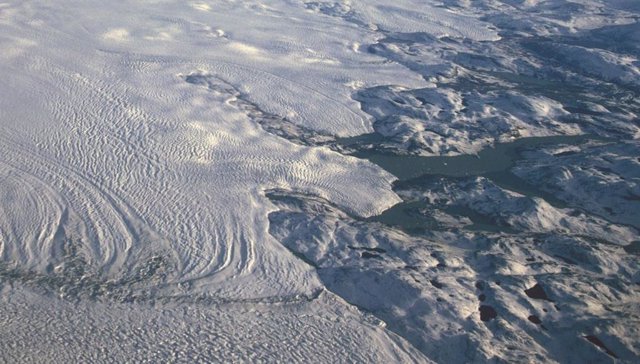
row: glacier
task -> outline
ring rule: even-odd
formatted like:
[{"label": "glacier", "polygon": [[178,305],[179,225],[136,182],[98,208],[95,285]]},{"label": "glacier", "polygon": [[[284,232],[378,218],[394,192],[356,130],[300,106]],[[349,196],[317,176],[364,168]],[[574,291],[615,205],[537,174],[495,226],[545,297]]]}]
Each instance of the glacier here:
[{"label": "glacier", "polygon": [[640,21],[640,3],[632,0],[427,0],[361,0],[185,1],[165,0],[81,1],[3,0],[0,5],[0,361],[7,362],[479,362],[637,362],[640,357]]}]

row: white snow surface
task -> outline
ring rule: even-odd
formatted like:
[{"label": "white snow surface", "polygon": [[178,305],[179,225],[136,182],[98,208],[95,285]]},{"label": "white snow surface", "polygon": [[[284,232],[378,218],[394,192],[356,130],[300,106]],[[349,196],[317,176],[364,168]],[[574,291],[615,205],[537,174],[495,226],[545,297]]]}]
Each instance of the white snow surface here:
[{"label": "white snow surface", "polygon": [[[288,12],[285,20],[302,29],[273,37],[281,16],[275,8],[222,3],[209,10],[189,3],[171,1],[147,2],[80,2],[58,3],[52,7],[36,1],[11,4],[3,10],[3,40],[2,89],[2,253],[4,259],[27,269],[43,270],[54,261],[63,235],[81,244],[80,252],[98,272],[108,277],[121,275],[152,255],[168,255],[173,269],[167,284],[188,283],[203,287],[206,292],[237,298],[307,293],[319,286],[311,270],[281,249],[267,233],[266,216],[271,208],[263,196],[264,189],[279,188],[303,191],[326,198],[361,216],[376,215],[399,200],[389,188],[393,177],[370,163],[319,148],[302,148],[265,132],[225,98],[185,82],[184,75],[203,71],[242,86],[244,92],[266,108],[309,126],[349,135],[369,131],[370,123],[354,101],[347,102],[350,89],[343,85],[354,78],[363,82],[388,82],[404,72],[400,66],[376,66],[375,79],[367,69],[368,57],[355,58],[344,36],[323,25],[328,31],[308,32],[309,28],[321,26],[302,18],[307,13],[279,4]],[[204,22],[220,27],[227,37],[213,37]],[[408,84],[416,84],[416,77],[408,75]]]},{"label": "white snow surface", "polygon": [[[269,235],[267,215],[273,208],[262,191],[274,188],[302,191],[329,199],[360,217],[377,214],[399,201],[389,185],[395,178],[371,163],[320,148],[300,147],[264,131],[227,98],[184,81],[189,73],[210,74],[232,83],[261,107],[307,127],[347,136],[371,131],[370,120],[350,98],[351,84],[374,85],[402,79],[408,87],[423,84],[421,78],[398,65],[382,64],[383,60],[352,51],[352,43],[373,37],[351,26],[346,30],[330,19],[316,17],[299,4],[278,1],[270,5],[246,2],[121,1],[12,1],[0,6],[0,139],[0,253],[5,268],[28,276],[65,275],[81,262],[80,278],[100,292],[79,291],[80,296],[150,297],[203,297],[212,302],[256,300],[272,302],[311,301],[323,287],[313,269],[290,253]],[[389,361],[389,346],[408,358],[407,349],[400,349],[384,330],[363,328],[365,345],[353,345],[349,350],[363,361]],[[106,322],[116,313],[107,305],[86,313],[85,320]],[[348,337],[358,325],[331,328],[335,337]],[[338,355],[330,345],[318,345],[316,361],[324,354]],[[64,281],[53,290],[62,299],[72,294]],[[250,326],[280,325],[277,319],[249,322]],[[324,311],[317,303],[307,303],[309,312]],[[222,358],[233,358],[235,347],[222,351]],[[276,317],[287,317],[286,309],[269,312]],[[113,293],[113,283],[124,287],[122,295]],[[216,324],[235,331],[233,324],[222,322]],[[264,338],[270,343],[279,340],[279,334]],[[304,357],[313,357],[311,346]],[[306,331],[300,326],[291,333]]]},{"label": "white snow surface", "polygon": [[[0,361],[15,362],[455,362],[535,362],[634,361],[640,354],[638,338],[638,166],[640,50],[639,4],[630,0],[541,1],[485,0],[340,0],[336,1],[144,0],[0,0]],[[331,142],[374,132],[385,138],[385,146],[398,153],[424,156],[473,154],[492,144],[532,136],[595,134],[627,140],[617,147],[604,143],[590,147],[562,146],[527,152],[512,172],[570,206],[561,207],[538,196],[524,196],[479,177],[444,183],[428,191],[398,190],[395,176],[370,162],[338,151]],[[369,220],[405,199],[423,199],[435,207],[431,214],[445,228],[418,236]],[[492,219],[504,230],[487,234],[469,230],[473,219],[445,209],[456,204]],[[544,284],[553,301],[523,295],[537,283]],[[301,130],[329,143],[296,142]],[[494,307],[497,317],[486,320],[480,312],[484,306]],[[580,354],[566,353],[567,344],[587,347]],[[267,197],[274,191],[286,197],[280,202]],[[586,338],[597,335],[606,348]],[[286,199],[297,195],[299,206]]]}]

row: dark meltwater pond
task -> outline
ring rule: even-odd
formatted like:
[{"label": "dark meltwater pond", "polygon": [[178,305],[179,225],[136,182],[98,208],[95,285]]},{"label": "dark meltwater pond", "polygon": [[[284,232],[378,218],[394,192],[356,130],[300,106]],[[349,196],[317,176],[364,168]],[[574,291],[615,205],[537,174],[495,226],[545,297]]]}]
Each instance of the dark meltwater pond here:
[{"label": "dark meltwater pond", "polygon": [[[483,150],[476,155],[465,155],[428,157],[372,151],[358,151],[354,155],[360,158],[367,159],[383,168],[397,177],[396,188],[404,189],[425,190],[427,183],[435,178],[448,178],[455,179],[478,176],[483,176],[502,188],[531,197],[540,197],[556,207],[567,207],[564,202],[526,182],[510,171],[521,158],[522,151],[550,145],[579,145],[590,140],[602,140],[602,138],[590,135],[522,138],[510,143],[501,143]],[[417,232],[441,228],[438,222],[429,215],[434,208],[426,200],[403,202],[370,219],[400,228],[408,232]],[[464,206],[447,206],[443,211],[452,215],[464,217],[472,222],[464,227],[471,230],[512,232],[510,228],[498,224],[489,217],[478,213]],[[382,137],[373,134],[344,140],[344,145],[351,147],[355,144],[374,142]]]},{"label": "dark meltwater pond", "polygon": [[358,157],[367,159],[388,171],[403,181],[414,179],[426,175],[437,175],[451,177],[462,177],[483,175],[508,171],[518,161],[521,150],[548,145],[557,145],[561,144],[578,145],[587,140],[595,139],[595,136],[583,135],[576,136],[558,136],[522,138],[510,143],[501,143],[483,150],[476,155],[465,155],[429,157],[370,152],[359,152],[354,155]]}]

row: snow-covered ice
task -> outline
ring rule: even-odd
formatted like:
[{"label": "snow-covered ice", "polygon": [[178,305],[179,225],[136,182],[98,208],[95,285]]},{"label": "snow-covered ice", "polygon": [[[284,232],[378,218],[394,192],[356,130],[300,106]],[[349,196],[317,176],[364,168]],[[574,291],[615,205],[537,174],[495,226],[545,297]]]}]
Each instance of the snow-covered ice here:
[{"label": "snow-covered ice", "polygon": [[[640,354],[640,268],[638,264],[640,217],[640,124],[640,6],[633,0],[538,1],[480,0],[197,1],[4,0],[0,8],[0,361],[307,362],[636,362]],[[546,142],[527,143],[529,136]]]}]

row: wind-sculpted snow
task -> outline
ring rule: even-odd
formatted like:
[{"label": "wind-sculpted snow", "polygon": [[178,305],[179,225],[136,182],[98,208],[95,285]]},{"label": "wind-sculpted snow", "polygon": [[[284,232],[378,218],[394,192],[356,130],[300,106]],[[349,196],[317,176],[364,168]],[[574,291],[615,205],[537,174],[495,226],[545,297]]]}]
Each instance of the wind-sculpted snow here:
[{"label": "wind-sculpted snow", "polygon": [[640,7],[633,1],[583,0],[375,1],[185,1],[9,0],[0,5],[0,362],[118,361],[421,362],[556,361],[637,361],[640,350],[638,339],[639,164],[640,64]]}]

